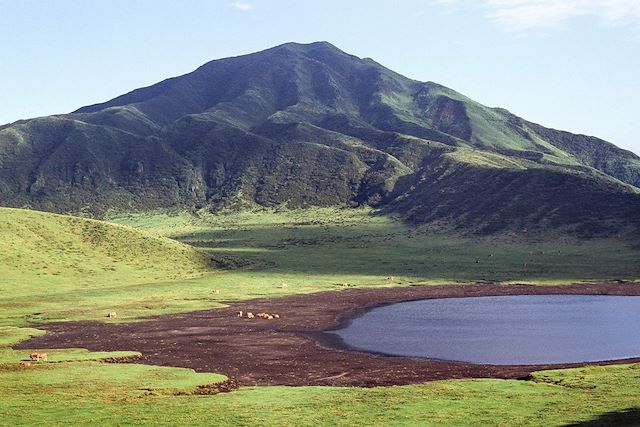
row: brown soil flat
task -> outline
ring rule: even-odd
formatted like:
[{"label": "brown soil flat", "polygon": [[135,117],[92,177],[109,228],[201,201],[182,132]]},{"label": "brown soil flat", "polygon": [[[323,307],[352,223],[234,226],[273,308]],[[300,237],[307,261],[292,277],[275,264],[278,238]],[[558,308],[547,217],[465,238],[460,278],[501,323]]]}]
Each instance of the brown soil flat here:
[{"label": "brown soil flat", "polygon": [[[141,361],[149,364],[192,368],[197,371],[222,373],[236,380],[239,385],[292,385],[374,386],[410,384],[432,380],[462,378],[523,378],[535,370],[581,366],[580,364],[519,366],[480,365],[443,361],[383,356],[343,349],[325,348],[309,337],[315,332],[336,327],[351,316],[374,306],[395,302],[434,298],[482,296],[560,294],[607,295],[640,295],[640,283],[614,283],[553,286],[505,285],[491,284],[426,286],[410,286],[387,288],[346,289],[338,292],[330,292],[237,302],[230,302],[227,308],[156,317],[144,322],[125,324],[107,324],[96,322],[70,322],[42,325],[48,334],[22,343],[15,348],[63,348],[78,347],[96,351],[134,350],[143,353]],[[236,312],[240,311],[279,313],[282,318],[273,320],[238,318]],[[630,360],[596,363],[640,362],[640,358]]]}]

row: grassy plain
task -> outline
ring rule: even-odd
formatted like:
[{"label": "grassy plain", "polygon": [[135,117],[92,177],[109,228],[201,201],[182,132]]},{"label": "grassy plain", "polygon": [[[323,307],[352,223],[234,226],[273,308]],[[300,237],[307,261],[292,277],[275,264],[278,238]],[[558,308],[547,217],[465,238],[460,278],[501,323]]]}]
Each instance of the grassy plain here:
[{"label": "grassy plain", "polygon": [[[441,283],[486,280],[509,282],[549,284],[598,280],[640,278],[639,247],[633,248],[634,242],[617,239],[580,240],[560,235],[545,235],[509,234],[498,237],[455,237],[438,233],[432,229],[409,227],[389,216],[377,215],[369,209],[314,208],[294,211],[248,211],[219,215],[204,213],[196,217],[183,214],[135,214],[110,218],[115,222],[155,232],[206,251],[216,258],[240,259],[249,267],[211,280],[222,282],[250,270],[247,280],[254,281],[262,277],[271,286],[282,278],[299,285],[293,291],[329,288],[343,282],[365,285],[382,285],[386,276],[393,275],[396,283]],[[271,292],[254,282],[251,287],[254,291]]]},{"label": "grassy plain", "polygon": [[[193,423],[215,425],[362,425],[419,425],[439,424],[462,425],[555,425],[593,419],[603,414],[639,407],[640,366],[636,365],[590,368],[538,373],[532,381],[475,380],[434,382],[421,385],[370,389],[314,387],[295,388],[277,387],[246,388],[213,396],[188,395],[196,386],[224,380],[217,374],[197,374],[190,370],[125,364],[104,364],[99,359],[132,354],[90,353],[80,349],[48,350],[51,362],[26,369],[17,366],[29,353],[10,349],[11,344],[42,332],[30,327],[36,321],[104,319],[107,311],[118,310],[117,322],[162,313],[219,307],[226,300],[340,289],[342,282],[357,286],[386,286],[415,283],[423,284],[493,280],[544,284],[596,280],[640,278],[639,252],[628,242],[617,240],[582,241],[556,236],[505,235],[497,239],[443,236],[426,229],[411,229],[389,217],[373,215],[372,211],[328,208],[299,211],[259,211],[218,215],[162,212],[111,216],[120,226],[34,212],[0,209],[0,380],[0,425],[61,423],[113,425]],[[393,284],[384,278],[394,275]]]}]

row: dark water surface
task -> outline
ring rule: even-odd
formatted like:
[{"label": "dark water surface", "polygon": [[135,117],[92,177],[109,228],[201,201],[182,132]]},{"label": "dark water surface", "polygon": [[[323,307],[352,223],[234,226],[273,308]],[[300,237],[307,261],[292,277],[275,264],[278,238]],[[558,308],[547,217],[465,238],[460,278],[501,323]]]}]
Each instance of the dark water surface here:
[{"label": "dark water surface", "polygon": [[356,318],[345,328],[329,332],[339,336],[347,347],[392,355],[460,361],[483,364],[545,364],[587,362],[640,357],[640,296],[629,296],[534,295],[436,299],[398,303],[373,309]]}]

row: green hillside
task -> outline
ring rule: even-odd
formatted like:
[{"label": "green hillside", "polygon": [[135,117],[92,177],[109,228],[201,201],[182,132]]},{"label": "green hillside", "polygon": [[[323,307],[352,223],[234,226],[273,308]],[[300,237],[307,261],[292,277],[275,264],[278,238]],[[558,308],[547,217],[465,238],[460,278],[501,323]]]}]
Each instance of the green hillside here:
[{"label": "green hillside", "polygon": [[163,282],[174,281],[179,285],[179,281],[200,276],[212,270],[210,258],[198,250],[158,235],[104,222],[25,210],[0,208],[0,287],[3,297],[3,324],[21,324],[30,321],[71,317],[104,318],[108,312],[125,308],[128,303],[136,305],[138,310],[157,309],[163,298],[156,287]]}]

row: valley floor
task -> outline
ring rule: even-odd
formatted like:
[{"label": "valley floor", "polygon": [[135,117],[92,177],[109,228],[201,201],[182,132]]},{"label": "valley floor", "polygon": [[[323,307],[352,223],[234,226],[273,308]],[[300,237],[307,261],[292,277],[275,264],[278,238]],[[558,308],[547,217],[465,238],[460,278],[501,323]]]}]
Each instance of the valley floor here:
[{"label": "valley floor", "polygon": [[[127,245],[114,245],[91,259],[91,265],[82,265],[81,252],[102,247],[94,227],[76,229],[79,237],[68,235],[55,256],[47,256],[47,244],[40,242],[29,253],[21,252],[24,243],[11,240],[12,257],[2,263],[0,323],[0,424],[14,425],[27,424],[173,424],[246,425],[258,423],[265,425],[419,425],[440,424],[463,425],[557,425],[597,420],[602,423],[638,419],[640,364],[579,368],[535,373],[530,381],[485,379],[438,381],[406,386],[366,388],[342,387],[242,387],[229,393],[199,395],[201,385],[224,382],[224,376],[197,372],[187,369],[104,362],[105,358],[131,356],[135,353],[92,353],[76,349],[46,350],[51,360],[23,368],[17,362],[28,358],[29,351],[11,348],[29,337],[43,334],[32,325],[61,321],[104,320],[107,312],[118,311],[116,322],[139,321],[141,317],[221,308],[220,313],[235,310],[245,301],[260,298],[267,305],[271,298],[347,289],[344,295],[365,287],[391,293],[391,287],[412,284],[429,286],[444,283],[501,282],[507,287],[519,282],[547,286],[579,282],[632,281],[640,277],[639,249],[623,239],[577,241],[568,237],[515,235],[493,238],[445,237],[433,230],[411,229],[390,218],[374,215],[368,210],[312,209],[303,211],[260,211],[237,214],[192,216],[166,213],[112,216],[114,222],[157,233],[202,249],[213,262],[210,272],[201,269],[188,252],[170,265],[161,260],[168,255],[165,243],[141,244],[149,256],[123,255]],[[161,348],[169,349],[177,342],[159,334],[154,337]],[[8,237],[0,235],[0,246],[6,258]],[[55,243],[55,234],[44,240]],[[79,271],[90,266],[92,273]],[[584,288],[598,289],[593,283]]]}]

